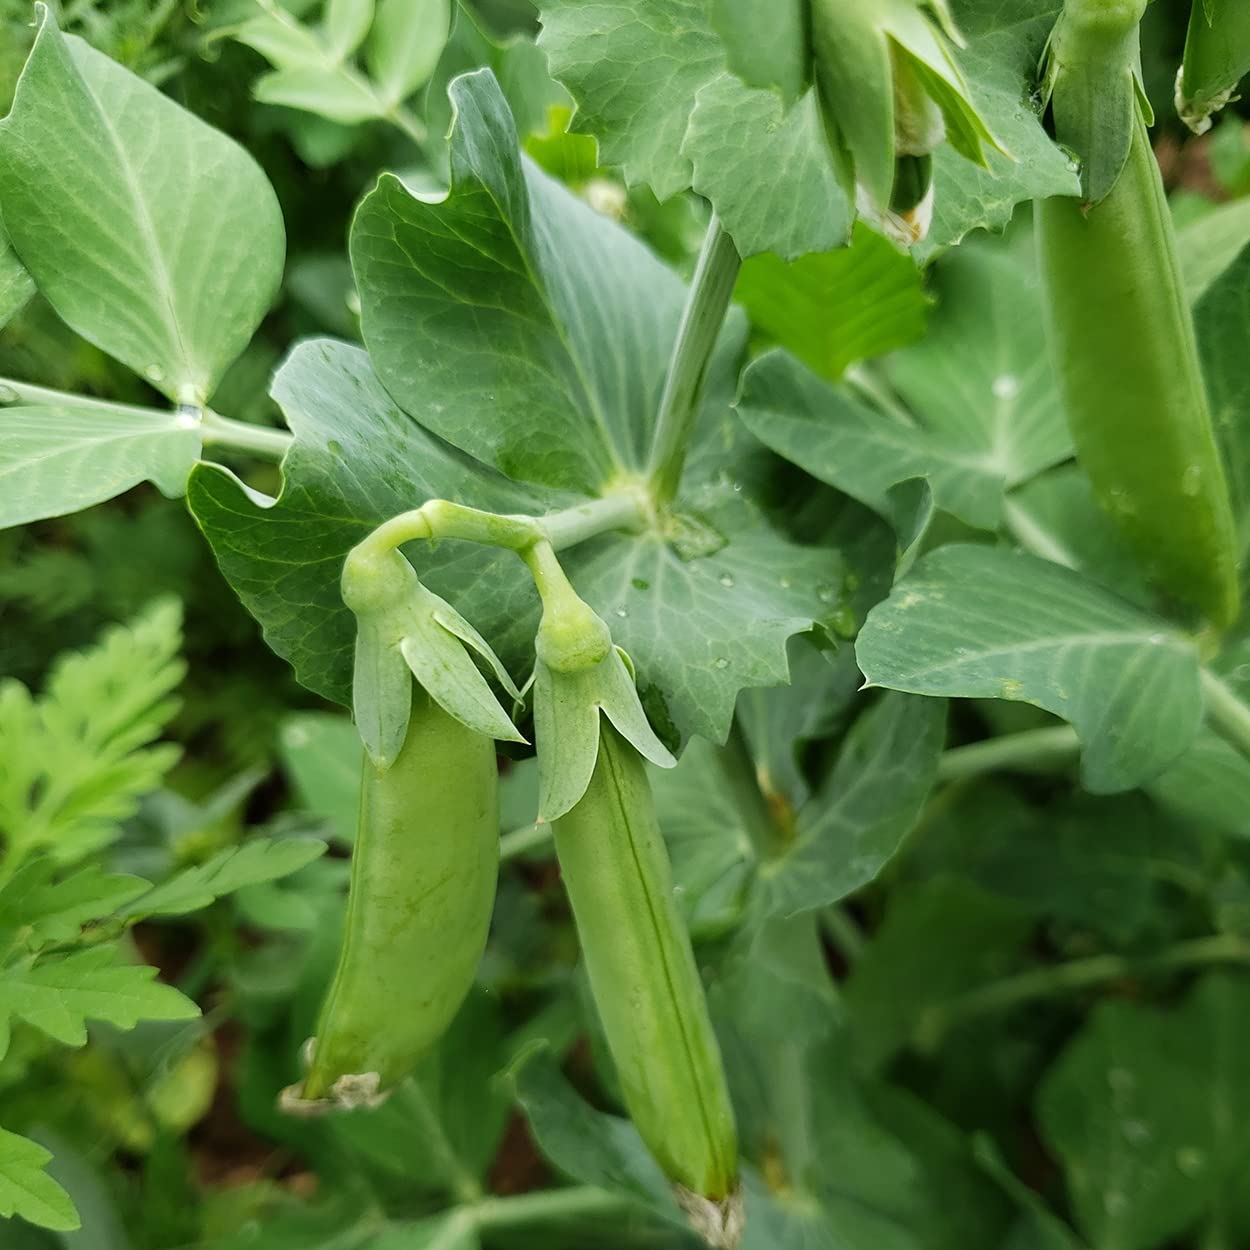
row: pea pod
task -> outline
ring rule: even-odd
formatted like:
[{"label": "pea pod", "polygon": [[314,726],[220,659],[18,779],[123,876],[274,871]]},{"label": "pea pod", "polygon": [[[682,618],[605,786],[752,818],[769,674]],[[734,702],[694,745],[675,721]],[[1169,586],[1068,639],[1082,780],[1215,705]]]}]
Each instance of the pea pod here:
[{"label": "pea pod", "polygon": [[736,1177],[736,1130],[719,1052],[689,938],[674,902],[671,870],[642,758],[612,726],[605,722],[590,786],[574,808],[554,823],[555,844],[565,886],[572,905],[590,983],[630,1116],[642,1137],[670,1179],[698,1231],[713,1245],[734,1246],[742,1224]]},{"label": "pea pod", "polygon": [[1235,529],[1227,484],[1214,435],[1190,311],[1184,297],[1171,218],[1148,135],[1146,107],[1138,79],[1137,25],[1147,0],[1068,0],[1051,41],[1047,76],[1057,140],[1073,149],[1082,161],[1084,199],[1053,197],[1038,206],[1038,235],[1049,337],[1076,451],[1102,503],[1158,586],[1220,628],[1228,625],[1238,613]]},{"label": "pea pod", "polygon": [[497,768],[494,741],[449,715],[417,686],[402,748],[385,771],[366,758],[343,945],[337,971],[321,1012],[305,1081],[284,1100],[289,1110],[372,1105],[406,1077],[450,1023],[470,989],[486,942],[494,899],[498,862]]},{"label": "pea pod", "polygon": [[1236,86],[1250,70],[1250,7],[1245,0],[1193,0],[1182,66],[1176,83],[1176,105],[1179,115],[1195,133],[1202,134],[1210,129],[1212,116],[1236,98]]}]

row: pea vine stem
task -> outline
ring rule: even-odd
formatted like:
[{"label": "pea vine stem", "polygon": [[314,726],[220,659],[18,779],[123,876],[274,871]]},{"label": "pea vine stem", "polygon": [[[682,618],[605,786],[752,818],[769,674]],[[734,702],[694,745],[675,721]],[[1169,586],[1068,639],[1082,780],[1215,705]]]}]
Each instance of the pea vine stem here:
[{"label": "pea vine stem", "polygon": [[190,428],[198,425],[205,447],[218,447],[250,454],[266,459],[280,460],[293,443],[293,437],[288,431],[241,421],[223,416],[209,409],[168,410],[117,402],[44,387],[15,379],[0,378],[0,406],[31,405],[127,413],[147,419],[177,423],[185,420]]},{"label": "pea vine stem", "polygon": [[714,214],[709,223],[672,354],[659,409],[648,466],[648,477],[655,505],[663,506],[675,498],[696,419],[708,366],[730,303],[741,260],[734,242]]},{"label": "pea vine stem", "polygon": [[1204,667],[1201,671],[1201,684],[1207,716],[1212,727],[1244,756],[1250,759],[1250,709],[1217,674]]}]

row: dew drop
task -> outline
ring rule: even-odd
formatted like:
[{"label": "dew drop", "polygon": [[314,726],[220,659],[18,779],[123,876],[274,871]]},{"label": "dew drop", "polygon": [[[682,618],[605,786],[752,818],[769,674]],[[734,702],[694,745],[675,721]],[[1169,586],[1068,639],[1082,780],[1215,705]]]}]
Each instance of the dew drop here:
[{"label": "dew drop", "polygon": [[714,662],[714,666],[718,669],[723,670],[728,668],[729,664],[729,660],[725,657],[717,657]]},{"label": "dew drop", "polygon": [[1188,497],[1195,497],[1199,494],[1202,484],[1202,470],[1200,465],[1191,464],[1184,470],[1181,480],[1181,492]]},{"label": "dew drop", "polygon": [[728,574],[722,574],[718,580],[721,586],[728,588],[735,586],[735,581],[732,575]]},{"label": "dew drop", "polygon": [[0,385],[0,404],[14,404],[20,402],[20,395],[16,389],[7,385]]},{"label": "dew drop", "polygon": [[1156,646],[1163,645],[1166,641],[1166,636],[1161,633],[1154,633],[1150,635],[1148,640],[1151,645]]},{"label": "dew drop", "polygon": [[792,580],[788,576],[784,576],[779,579],[779,584],[782,589],[790,589],[792,586]]},{"label": "dew drop", "polygon": [[201,423],[201,418],[198,410],[182,408],[178,412],[175,419],[176,426],[181,429],[194,429],[199,427]]},{"label": "dew drop", "polygon": [[615,615],[619,618],[626,618],[628,615],[628,609],[622,606],[617,608],[615,611]]},{"label": "dew drop", "polygon": [[144,367],[143,373],[152,383],[159,383],[165,379],[165,369],[157,363]]},{"label": "dew drop", "polygon": [[834,586],[828,584],[820,586],[817,590],[817,595],[820,602],[827,604],[833,603],[837,598],[837,592]]},{"label": "dew drop", "polygon": [[650,589],[650,583],[644,579],[635,577],[631,581],[632,586],[639,591],[644,591]]},{"label": "dew drop", "polygon": [[327,449],[331,455],[338,457],[343,456],[343,448],[341,443],[337,440],[332,439],[327,442]]},{"label": "dew drop", "polygon": [[998,376],[993,380],[991,389],[994,397],[1000,400],[1013,400],[1020,392],[1020,380],[1013,374],[1003,374]]}]

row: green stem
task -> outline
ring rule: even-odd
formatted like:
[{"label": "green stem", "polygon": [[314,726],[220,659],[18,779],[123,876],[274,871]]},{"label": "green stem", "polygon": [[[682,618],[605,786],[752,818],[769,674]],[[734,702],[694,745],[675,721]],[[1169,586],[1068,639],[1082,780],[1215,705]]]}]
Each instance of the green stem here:
[{"label": "green stem", "polygon": [[428,136],[427,126],[401,104],[395,104],[385,114],[385,118],[408,137],[420,148],[424,149]]},{"label": "green stem", "polygon": [[950,782],[979,776],[991,772],[1014,769],[1029,772],[1048,772],[1055,764],[1067,764],[1079,752],[1079,741],[1075,731],[1066,725],[1013,733],[945,751],[939,760],[938,775],[940,780]]},{"label": "green stem", "polygon": [[657,418],[648,471],[653,498],[658,505],[667,504],[676,495],[695,422],[708,366],[727,312],[741,262],[735,245],[714,214],[708,227],[674,347]]},{"label": "green stem", "polygon": [[539,849],[548,847],[552,843],[553,829],[550,823],[540,822],[535,824],[522,827],[503,834],[500,841],[500,861],[505,862]]},{"label": "green stem", "polygon": [[1222,679],[1204,667],[1201,671],[1201,683],[1207,717],[1212,727],[1244,756],[1250,759],[1250,709]]},{"label": "green stem", "polygon": [[854,919],[844,907],[834,904],[820,910],[820,923],[825,935],[848,967],[853,966],[863,952],[865,942],[863,933]]},{"label": "green stem", "polygon": [[735,797],[737,810],[744,816],[744,824],[757,859],[764,862],[781,855],[789,844],[785,832],[779,827],[759,779],[759,772],[744,731],[735,717],[726,745],[717,752],[717,758],[722,767],[722,782]]},{"label": "green stem", "polygon": [[[199,421],[204,446],[215,446],[237,450],[272,459],[281,459],[294,441],[293,436],[287,431],[240,421],[220,415],[210,410],[204,410],[198,419],[191,410],[186,413],[189,421]],[[176,415],[168,410],[107,400],[48,388],[14,379],[0,378],[0,407],[18,404],[91,409],[140,414],[146,418],[169,418]]]},{"label": "green stem", "polygon": [[1238,935],[1224,934],[1179,943],[1157,955],[1137,958],[1106,954],[1032,970],[988,983],[923,1013],[916,1028],[917,1045],[926,1051],[935,1048],[954,1024],[982,1015],[1000,1012],[1037,1000],[1089,988],[1142,973],[1184,969],[1222,963],[1250,963],[1250,944]]},{"label": "green stem", "polygon": [[295,438],[288,431],[244,422],[222,416],[207,409],[203,414],[201,427],[204,446],[224,447],[253,454],[266,459],[281,460],[293,444]]},{"label": "green stem", "polygon": [[647,497],[639,490],[614,492],[597,499],[537,519],[537,523],[554,550],[559,551],[578,544],[608,531],[635,527],[646,518]]},{"label": "green stem", "polygon": [[631,1202],[594,1187],[587,1186],[527,1193],[509,1197],[495,1197],[484,1199],[469,1209],[478,1230],[504,1230],[542,1223],[562,1222],[589,1216],[603,1217],[624,1215],[637,1210]]}]

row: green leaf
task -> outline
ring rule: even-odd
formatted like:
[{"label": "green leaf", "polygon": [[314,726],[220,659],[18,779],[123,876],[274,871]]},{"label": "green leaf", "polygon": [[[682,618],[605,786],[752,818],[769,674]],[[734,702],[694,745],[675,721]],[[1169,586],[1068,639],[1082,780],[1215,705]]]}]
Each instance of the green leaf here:
[{"label": "green leaf", "polygon": [[14,1018],[35,1027],[65,1046],[78,1047],[87,1043],[86,1021],[102,1020],[122,1029],[131,1029],[144,1020],[185,1020],[199,1016],[199,1008],[172,986],[156,982],[157,968],[117,963],[118,948],[104,944],[61,957],[10,966],[0,971],[0,1058],[7,1049],[11,1024]]},{"label": "green leaf", "polygon": [[0,328],[20,312],[35,293],[35,285],[29,274],[16,255],[0,222]]},{"label": "green leaf", "polygon": [[936,779],[938,759],[945,741],[946,707],[941,700],[888,695],[858,719],[843,744],[836,763],[823,788],[800,810],[795,842],[785,854],[759,867],[754,905],[759,916],[790,915],[837,902],[872,881],[893,856],[917,820]]},{"label": "green leaf", "polygon": [[33,851],[44,849],[61,864],[76,862],[116,837],[118,824],[133,813],[141,796],[155,790],[180,753],[172,744],[152,745],[178,706],[169,696],[185,672],[177,653],[181,643],[181,609],[175,601],[157,601],[129,626],[107,630],[92,650],[60,656],[38,701],[17,681],[0,682],[0,826],[6,863],[15,866]]},{"label": "green leaf", "polygon": [[1195,324],[1214,425],[1229,483],[1242,555],[1250,551],[1250,378],[1244,366],[1245,345],[1250,334],[1250,298],[1246,297],[1250,278],[1250,247],[1246,247],[1219,277],[1212,281],[1195,307]]},{"label": "green leaf", "polygon": [[59,880],[59,866],[51,857],[37,857],[24,864],[0,890],[0,936],[8,939],[18,931],[26,930],[25,944],[32,949],[47,943],[63,943],[73,940],[85,924],[113,915],[127,903],[150,888],[148,882],[136,876],[108,873],[102,865],[90,864]]},{"label": "green leaf", "polygon": [[392,1228],[368,1243],[368,1250],[479,1250],[480,1243],[476,1221],[471,1211],[454,1209],[447,1213],[421,1220],[416,1223]]},{"label": "green leaf", "polygon": [[133,921],[152,916],[182,915],[206,907],[219,898],[249,886],[272,881],[290,875],[319,857],[326,849],[326,843],[310,838],[265,839],[254,837],[241,845],[223,850],[204,863],[184,869],[140,896],[122,909],[122,915]]},{"label": "green leaf", "polygon": [[60,1231],[71,1231],[80,1228],[80,1221],[67,1192],[47,1174],[45,1169],[52,1156],[47,1150],[25,1137],[0,1129],[0,1216],[10,1218],[16,1215],[38,1226]]},{"label": "green leaf", "polygon": [[963,159],[947,144],[934,153],[934,216],[928,237],[918,250],[923,258],[959,241],[974,229],[1001,230],[1009,223],[1017,203],[1059,195],[1077,195],[1080,186],[1077,168],[1046,134],[1032,97],[1042,53],[1061,5],[1059,0],[952,0],[951,9],[967,44],[955,54],[971,89],[972,100],[1008,156],[989,150],[986,170]]},{"label": "green leaf", "polygon": [[241,353],[276,294],[283,268],[284,232],[276,197],[256,163],[239,146],[82,41],[61,35],[45,6],[40,6],[35,44],[17,87],[13,110],[0,126],[0,205],[12,244],[42,293],[73,329],[142,375],[172,400],[203,405],[229,364]]},{"label": "green leaf", "polygon": [[801,0],[779,0],[774,4],[762,6],[752,0],[712,0],[712,24],[724,41],[730,67],[737,76],[754,88],[778,88],[787,105],[802,93],[809,77],[809,53],[805,6]]},{"label": "green leaf", "polygon": [[1196,306],[1212,285],[1223,276],[1250,243],[1250,199],[1238,199],[1216,206],[1211,206],[1188,224],[1176,226],[1177,254],[1184,282],[1185,295],[1191,306]]},{"label": "green leaf", "polygon": [[856,963],[844,991],[857,1056],[866,1067],[879,1070],[903,1048],[923,1038],[925,1017],[980,985],[1014,971],[1034,921],[1018,905],[996,897],[959,878],[948,876],[893,891],[885,920]]},{"label": "green leaf", "polygon": [[420,89],[432,76],[447,42],[451,18],[451,0],[378,0],[376,16],[366,51],[366,58],[374,82],[386,103],[398,104]]},{"label": "green leaf", "polygon": [[184,493],[186,480],[201,451],[199,423],[195,416],[100,404],[80,407],[23,406],[0,409],[0,528],[78,511],[113,497],[145,480],[154,482],[170,498]]},{"label": "green leaf", "polygon": [[343,125],[358,124],[384,116],[384,107],[369,86],[354,73],[340,66],[303,66],[295,68],[275,70],[257,80],[253,88],[254,97],[260,102],[307,111]]},{"label": "green leaf", "polygon": [[1250,1147],[1250,1063],[1243,1040],[1250,1023],[1250,988],[1244,979],[1213,973],[1202,980],[1179,1009],[1164,1012],[1129,1002],[1103,1003],[1047,1074],[1038,1097],[1039,1120],[1046,1143],[1063,1165],[1079,1225],[1093,1245],[1146,1250],[1179,1237],[1206,1212],[1217,1226],[1243,1190],[1244,1159]]},{"label": "green leaf", "polygon": [[[386,177],[358,212],[353,244],[368,340],[381,385],[361,352],[330,343],[302,344],[278,373],[274,392],[296,434],[279,502],[268,508],[221,471],[204,466],[193,474],[189,500],[228,578],[305,685],[345,703],[353,628],[337,583],[344,555],[379,522],[437,496],[496,511],[539,514],[586,500],[618,475],[641,469],[685,296],[684,287],[641,244],[520,158],[508,111],[491,76],[480,72],[453,83],[455,188],[444,202],[419,202],[396,180]],[[636,663],[642,705],[668,744],[693,732],[723,738],[740,688],[786,680],[785,639],[839,616],[845,564],[835,551],[797,546],[774,532],[741,484],[755,446],[744,439],[727,410],[742,341],[742,320],[735,317],[711,363],[701,424],[691,447],[677,515],[635,533],[610,533],[561,555],[570,578]],[[508,668],[519,675],[531,666],[538,600],[515,557],[454,541],[405,549],[421,579],[479,629]],[[425,431],[423,426],[497,468],[539,484],[527,487],[465,457]],[[393,397],[408,405],[416,421],[397,409]]]},{"label": "green leaf", "polygon": [[782,455],[894,521],[899,508],[890,488],[913,477],[928,478],[936,506],[979,528],[995,529],[1001,521],[1005,491],[1072,453],[1047,353],[1040,338],[1040,298],[1032,269],[1013,240],[1012,248],[1001,244],[962,247],[940,266],[937,284],[939,303],[925,338],[889,358],[888,375],[912,412],[875,410],[846,387],[836,388],[809,374],[787,356],[772,352],[753,362],[744,375],[738,410],[751,432]]},{"label": "green leaf", "polygon": [[[542,6],[541,46],[547,51],[553,76],[566,85],[579,105],[573,127],[599,137],[603,162],[622,166],[628,183],[647,182],[662,200],[690,186],[709,199],[744,256],[771,249],[787,259],[844,244],[853,214],[836,175],[814,87],[787,108],[783,92],[746,86],[785,76],[788,91],[797,87],[793,41],[785,44],[791,6],[766,9],[775,38],[744,68],[744,6],[733,0],[712,5],[696,0],[606,0],[589,6],[578,0],[548,0]],[[1060,4],[1049,0],[1040,8],[1030,0],[961,0],[952,7],[969,43],[958,55],[975,105],[988,127],[1015,159],[989,153],[990,170],[981,170],[944,145],[936,155],[937,208],[925,256],[980,227],[1003,228],[1018,201],[1075,192],[1079,183],[1065,156],[1050,141],[1028,100],[1045,40]]]},{"label": "green leaf", "polygon": [[1190,745],[1201,721],[1197,652],[1193,641],[1067,569],[1017,552],[981,546],[952,545],[923,557],[885,602],[870,613],[857,641],[857,658],[869,683],[921,694],[1007,699],[1033,704],[1070,721],[1082,741],[1082,780],[1096,794],[1131,788],[1158,775]]},{"label": "green leaf", "polygon": [[325,37],[332,56],[337,60],[342,60],[352,54],[360,45],[368,34],[374,18],[374,0],[327,0],[324,21]]},{"label": "green leaf", "polygon": [[314,712],[293,714],[283,721],[279,732],[278,747],[283,766],[294,787],[299,806],[324,818],[329,824],[332,837],[341,845],[350,845],[354,839],[358,812],[362,770],[362,750],[359,736],[347,717]]},{"label": "green leaf", "polygon": [[315,33],[277,4],[270,10],[259,13],[233,31],[233,37],[258,52],[279,69],[288,69],[325,66],[327,58],[327,50]]},{"label": "green leaf", "polygon": [[1204,729],[1197,736],[1188,750],[1173,764],[1147,785],[1148,792],[1159,803],[1182,818],[1189,825],[1241,839],[1250,839],[1250,763],[1242,753],[1213,731]]},{"label": "green leaf", "polygon": [[635,1200],[661,1218],[680,1227],[686,1226],[670,1186],[630,1121],[592,1109],[570,1088],[549,1051],[543,1050],[528,1057],[511,1073],[518,1099],[541,1151],[559,1170],[585,1184],[593,1184]]},{"label": "green leaf", "polygon": [[787,264],[773,252],[754,256],[744,263],[734,292],[755,325],[818,374],[835,382],[850,365],[901,347],[923,335],[929,306],[920,274],[909,257],[862,224],[856,227],[852,248],[807,255]]}]

